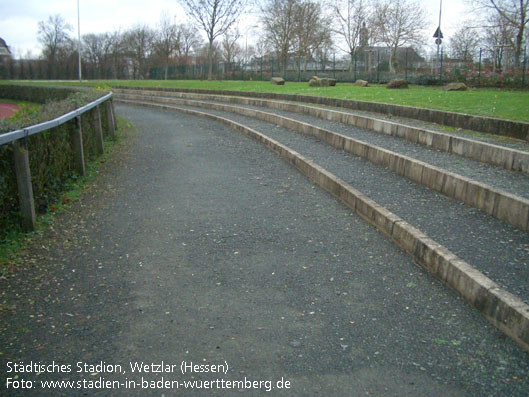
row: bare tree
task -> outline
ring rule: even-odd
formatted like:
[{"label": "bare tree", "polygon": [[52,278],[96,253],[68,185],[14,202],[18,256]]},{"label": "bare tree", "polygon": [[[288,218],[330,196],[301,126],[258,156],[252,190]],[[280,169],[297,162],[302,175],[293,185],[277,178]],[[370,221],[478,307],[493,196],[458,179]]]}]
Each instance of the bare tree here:
[{"label": "bare tree", "polygon": [[498,14],[489,14],[485,31],[484,43],[488,48],[492,55],[493,61],[493,67],[494,71],[501,71],[504,66],[505,53],[507,48],[512,47],[512,43],[514,42],[516,34],[516,29]]},{"label": "bare tree", "polygon": [[168,76],[169,59],[177,50],[180,43],[179,31],[174,23],[171,23],[171,20],[167,12],[163,12],[160,19],[157,30],[154,37],[154,49],[157,55],[163,60],[164,66],[164,79],[167,80]]},{"label": "bare tree", "polygon": [[49,64],[49,76],[50,78],[52,73],[55,77],[57,72],[57,65],[60,57],[65,57],[64,53],[68,46],[68,42],[71,41],[68,32],[72,31],[72,26],[66,23],[64,19],[61,15],[57,14],[51,17],[50,15],[46,22],[40,21],[38,25],[38,41],[43,45],[43,54]]},{"label": "bare tree", "polygon": [[320,4],[309,0],[299,1],[295,8],[295,25],[294,34],[295,38],[294,42],[295,48],[299,60],[303,55],[305,58],[305,70],[307,60],[314,57],[317,52],[321,56],[324,52],[324,46],[327,50],[331,41],[330,21],[324,14]]},{"label": "bare tree", "polygon": [[125,33],[124,39],[127,52],[132,62],[133,72],[133,79],[143,79],[147,77],[147,61],[151,53],[152,48],[153,34],[152,30],[147,25],[137,25]]},{"label": "bare tree", "polygon": [[82,36],[82,55],[85,60],[85,64],[87,68],[92,68],[92,71],[89,70],[93,78],[107,78],[111,77],[112,61],[113,54],[116,45],[116,41],[121,41],[121,38],[119,34],[112,33],[95,34],[87,34]]},{"label": "bare tree", "polygon": [[375,6],[372,19],[377,41],[383,43],[390,48],[390,55],[389,64],[391,72],[395,72],[395,64],[397,48],[406,45],[417,45],[421,43],[423,38],[422,32],[425,27],[425,23],[426,19],[424,10],[419,3],[414,3],[408,0],[401,0],[397,1],[387,0],[380,0]]},{"label": "bare tree", "polygon": [[206,33],[208,41],[208,80],[212,80],[213,58],[214,42],[216,38],[226,33],[242,12],[245,5],[245,0],[179,0],[185,9],[187,15],[191,17],[200,28]]},{"label": "bare tree", "polygon": [[235,61],[235,58],[241,55],[242,49],[237,42],[241,37],[241,35],[238,29],[232,29],[225,33],[222,40],[221,45],[221,53],[223,60],[227,63],[227,67],[226,71],[231,71],[231,63]]},{"label": "bare tree", "polygon": [[107,49],[109,67],[110,71],[107,77],[120,78],[124,78],[128,76],[126,72],[127,66],[125,56],[127,51],[125,34],[121,33],[119,30],[108,34],[106,45]]},{"label": "bare tree", "polygon": [[355,55],[363,46],[367,45],[368,37],[367,23],[370,18],[370,9],[364,0],[340,0],[331,6],[336,21],[333,32],[343,39],[346,45],[346,49],[343,49],[350,55],[350,70],[352,71]]},{"label": "bare tree", "polygon": [[192,51],[197,52],[202,45],[202,40],[198,34],[195,28],[190,24],[179,24],[180,45],[178,49],[178,54],[186,60],[190,56]]},{"label": "bare tree", "polygon": [[261,10],[262,16],[263,29],[265,33],[265,38],[270,47],[274,50],[280,60],[283,73],[286,71],[289,53],[294,47],[295,40],[294,35],[296,28],[296,13],[298,4],[298,0],[266,0]]},{"label": "bare tree", "polygon": [[515,55],[515,66],[518,67],[521,65],[521,55],[525,30],[529,21],[529,0],[473,0],[474,4],[498,14],[503,21],[501,24],[509,25],[515,30],[515,34],[510,43],[514,49]]},{"label": "bare tree", "polygon": [[457,58],[467,63],[473,63],[477,51],[481,41],[479,33],[476,29],[472,28],[470,23],[464,22],[461,28],[458,29],[450,39],[449,44],[452,57]]}]

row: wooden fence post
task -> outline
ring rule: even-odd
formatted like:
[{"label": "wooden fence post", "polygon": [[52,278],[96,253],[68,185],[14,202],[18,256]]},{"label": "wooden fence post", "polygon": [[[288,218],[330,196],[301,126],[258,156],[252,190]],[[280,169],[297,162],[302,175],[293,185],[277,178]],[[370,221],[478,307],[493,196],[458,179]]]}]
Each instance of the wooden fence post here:
[{"label": "wooden fence post", "polygon": [[108,130],[110,135],[113,136],[115,135],[115,126],[113,110],[112,104],[109,100],[105,102],[107,117],[107,122]]},{"label": "wooden fence post", "polygon": [[75,118],[76,124],[73,129],[71,137],[72,137],[72,148],[74,153],[77,172],[82,176],[86,175],[85,163],[84,158],[83,143],[82,134],[81,117],[79,116]]},{"label": "wooden fence post", "polygon": [[110,101],[112,105],[112,116],[114,124],[114,130],[116,131],[118,129],[115,108],[113,100],[111,99]]},{"label": "wooden fence post", "polygon": [[99,106],[95,106],[93,114],[94,119],[95,135],[98,153],[103,155],[104,151],[104,141],[101,122],[101,118]]},{"label": "wooden fence post", "polygon": [[26,230],[33,230],[36,222],[36,218],[33,193],[31,180],[31,176],[29,162],[29,157],[27,147],[27,139],[13,141],[14,150],[15,170],[16,174],[20,208],[24,218],[23,225]]}]

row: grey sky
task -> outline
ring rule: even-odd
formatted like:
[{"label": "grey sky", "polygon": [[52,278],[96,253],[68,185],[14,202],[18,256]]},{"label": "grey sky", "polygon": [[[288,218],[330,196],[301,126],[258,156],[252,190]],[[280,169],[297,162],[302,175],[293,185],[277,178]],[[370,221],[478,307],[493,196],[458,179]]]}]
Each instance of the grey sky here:
[{"label": "grey sky", "polygon": [[[40,53],[40,47],[37,40],[38,22],[47,20],[48,16],[58,14],[62,15],[73,27],[72,36],[77,37],[77,0],[0,0],[0,37],[4,38],[16,56],[25,55],[27,51],[31,51],[35,57]],[[163,11],[176,18],[178,24],[186,21],[186,16],[176,0],[79,0],[81,15],[81,34],[106,32],[120,29],[125,30],[137,23],[144,23],[150,26],[155,27]],[[447,38],[454,30],[458,23],[465,19],[463,14],[465,9],[464,0],[443,0],[443,31]],[[437,27],[440,0],[422,0],[421,4],[428,10],[431,27],[431,36]],[[254,25],[257,21],[256,17],[246,17],[239,23],[240,31],[244,34],[247,26]],[[253,42],[252,37],[254,30],[250,30],[248,40],[249,44]]]}]

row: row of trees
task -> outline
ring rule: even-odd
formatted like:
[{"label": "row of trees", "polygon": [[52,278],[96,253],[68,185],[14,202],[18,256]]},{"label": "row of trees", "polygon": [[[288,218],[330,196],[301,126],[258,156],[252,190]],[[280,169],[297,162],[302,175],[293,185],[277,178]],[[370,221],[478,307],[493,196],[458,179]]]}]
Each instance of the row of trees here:
[{"label": "row of trees", "polygon": [[[221,60],[227,63],[254,58],[273,57],[280,62],[282,74],[286,70],[289,59],[295,58],[305,69],[307,61],[324,60],[337,50],[347,54],[352,69],[354,59],[359,53],[375,46],[389,48],[389,69],[393,72],[399,69],[396,53],[399,47],[413,47],[419,51],[429,41],[433,41],[423,5],[412,0],[335,0],[329,3],[322,0],[262,0],[250,8],[247,0],[179,0],[185,10],[189,23],[176,25],[165,12],[155,28],[143,25],[136,25],[128,30],[97,34],[87,34],[82,37],[81,53],[87,78],[147,78],[150,67],[163,67],[166,80],[170,66],[208,63],[208,78],[212,78],[213,64]],[[474,5],[478,19],[464,23],[448,43],[449,55],[469,63],[474,62],[479,47],[488,48],[495,65],[500,68],[507,48],[513,53],[513,66],[519,67],[523,57],[522,50],[524,43],[528,41],[527,26],[529,19],[529,0],[467,0]],[[66,65],[73,65],[77,56],[77,41],[70,36],[72,29],[59,14],[39,23],[38,37],[43,49],[42,56],[48,78],[59,78]],[[240,45],[242,36],[237,26],[238,21],[243,13],[252,11],[259,14],[259,26],[247,28],[245,40],[250,30],[260,35],[255,46]]]},{"label": "row of trees", "polygon": [[[83,69],[87,71],[91,78],[125,78],[142,79],[148,77],[148,70],[151,65],[164,65],[167,78],[167,71],[170,61],[176,59],[180,62],[188,62],[191,56],[199,56],[203,50],[203,41],[195,28],[190,24],[177,25],[171,22],[170,18],[167,14],[163,14],[155,30],[146,25],[137,25],[123,32],[119,31],[96,34],[86,34],[82,36],[81,51],[83,62]],[[38,38],[43,48],[42,57],[46,60],[48,77],[55,78],[63,76],[65,67],[77,58],[78,42],[69,35],[72,29],[59,14],[39,23]]]},{"label": "row of trees", "polygon": [[494,68],[501,70],[505,62],[506,54],[512,54],[513,66],[519,68],[524,58],[523,49],[529,42],[529,31],[527,27],[529,20],[529,0],[510,1],[494,0],[473,0],[476,10],[480,12],[481,18],[473,21],[468,20],[454,34],[450,41],[450,55],[468,63],[475,62],[480,48],[488,49],[488,55],[492,61]]}]

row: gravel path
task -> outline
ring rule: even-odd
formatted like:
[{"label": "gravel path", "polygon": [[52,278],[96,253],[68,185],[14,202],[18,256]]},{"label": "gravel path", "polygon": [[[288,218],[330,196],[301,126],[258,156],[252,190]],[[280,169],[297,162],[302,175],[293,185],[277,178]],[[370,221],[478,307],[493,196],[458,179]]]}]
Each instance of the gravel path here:
[{"label": "gravel path", "polygon": [[253,106],[237,105],[237,107],[243,107],[280,115],[332,131],[407,156],[469,178],[522,197],[529,199],[529,178],[523,173],[508,171],[496,166],[475,161],[455,154],[437,150],[399,138],[377,133],[364,129],[297,113]]},{"label": "gravel path", "polygon": [[[136,125],[140,134],[129,143],[128,149],[104,164],[97,179],[77,203],[57,216],[54,226],[32,240],[13,271],[0,279],[2,309],[0,335],[2,379],[1,394],[15,395],[120,396],[174,395],[175,389],[18,390],[14,393],[5,390],[6,361],[74,364],[78,362],[122,364],[126,374],[102,373],[65,373],[19,374],[19,379],[124,380],[226,380],[291,381],[291,390],[245,390],[240,395],[315,396],[391,395],[472,396],[478,395],[521,396],[529,389],[529,357],[448,289],[430,277],[387,239],[262,146],[215,122],[180,114],[118,104],[117,111]],[[204,365],[229,363],[228,374],[131,373],[129,362],[180,364],[182,360]],[[240,394],[234,390],[177,391],[192,396]]]},{"label": "gravel path", "polygon": [[182,107],[219,115],[234,120],[257,130],[292,148],[344,180],[349,184],[419,229],[491,278],[500,285],[529,304],[529,234],[489,216],[478,210],[446,197],[396,174],[388,169],[373,164],[356,156],[334,148],[314,138],[299,134],[273,124],[227,112],[207,110],[199,107]]}]

